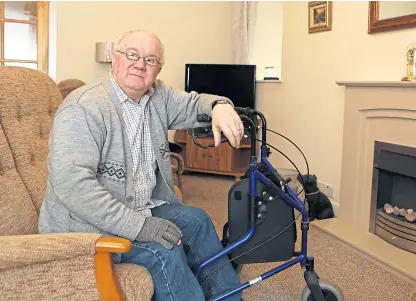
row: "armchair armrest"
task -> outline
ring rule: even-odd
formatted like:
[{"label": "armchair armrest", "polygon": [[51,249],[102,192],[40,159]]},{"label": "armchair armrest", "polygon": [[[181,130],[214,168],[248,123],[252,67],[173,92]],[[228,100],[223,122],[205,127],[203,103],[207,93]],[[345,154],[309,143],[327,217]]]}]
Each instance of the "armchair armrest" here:
[{"label": "armchair armrest", "polygon": [[41,234],[29,235],[7,236],[0,236],[0,271],[6,269],[20,267],[26,265],[66,259],[79,256],[86,255],[94,256],[96,243],[100,236],[99,234],[87,233],[60,233],[58,234]]},{"label": "armchair armrest", "polygon": [[107,237],[104,236],[100,237],[96,244],[96,251],[99,252],[123,253],[128,253],[131,249],[132,244],[129,240],[121,238],[115,237]]},{"label": "armchair armrest", "polygon": [[116,237],[102,237],[97,241],[96,248],[96,253],[94,259],[95,270],[96,272],[97,287],[102,301],[121,301],[125,300],[123,293],[115,273],[112,260],[111,253],[125,253],[130,251],[132,243],[128,240]]},{"label": "armchair armrest", "polygon": [[175,190],[175,193],[179,200],[182,201],[183,201],[183,196],[181,191],[180,188],[179,188],[176,186],[174,186]]},{"label": "armchair armrest", "polygon": [[111,253],[116,252],[120,253],[129,252],[131,248],[131,243],[129,240],[117,237],[106,237],[99,234],[91,233],[57,233],[53,234],[45,234],[10,236],[0,236],[0,276],[3,271],[17,270],[17,271],[26,266],[41,266],[50,262],[54,262],[58,263],[67,260],[73,260],[90,255],[94,262],[95,278],[99,296],[101,301],[122,301],[125,299],[114,270]]}]

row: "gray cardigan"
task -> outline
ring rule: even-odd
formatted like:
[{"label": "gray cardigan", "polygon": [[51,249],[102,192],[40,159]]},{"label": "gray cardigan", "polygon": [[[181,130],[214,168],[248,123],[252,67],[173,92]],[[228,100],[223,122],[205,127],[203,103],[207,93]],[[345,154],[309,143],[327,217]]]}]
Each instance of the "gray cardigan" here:
[{"label": "gray cardigan", "polygon": [[[49,140],[48,175],[45,197],[40,211],[39,222],[39,233],[62,232],[93,232],[123,237],[131,240],[135,240],[146,218],[134,209],[134,191],[132,177],[132,160],[120,102],[108,76],[92,84],[87,85],[72,92],[61,105],[56,114]],[[213,101],[221,99],[229,99],[213,95],[181,92],[167,86],[157,80],[153,86],[155,90],[149,103],[150,109],[150,125],[154,149],[158,167],[157,172],[157,182],[152,197],[172,203],[180,203],[174,192],[168,140],[168,129],[184,129],[209,125],[197,121],[197,116],[203,114],[211,116]]]}]

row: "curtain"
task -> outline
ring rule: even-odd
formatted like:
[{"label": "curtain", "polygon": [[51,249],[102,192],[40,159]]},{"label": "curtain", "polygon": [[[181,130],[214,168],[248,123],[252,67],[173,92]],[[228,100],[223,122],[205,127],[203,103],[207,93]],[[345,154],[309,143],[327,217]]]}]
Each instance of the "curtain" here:
[{"label": "curtain", "polygon": [[253,43],[254,33],[256,15],[256,11],[257,1],[237,1],[233,2],[234,8],[233,12],[234,16],[233,21],[233,46],[234,60],[235,64],[248,64],[250,61],[250,57]]}]

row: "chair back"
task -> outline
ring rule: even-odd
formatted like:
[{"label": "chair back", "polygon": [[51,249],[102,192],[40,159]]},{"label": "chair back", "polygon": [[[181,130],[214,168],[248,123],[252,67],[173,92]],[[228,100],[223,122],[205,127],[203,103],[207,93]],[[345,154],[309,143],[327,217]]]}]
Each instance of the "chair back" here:
[{"label": "chair back", "polygon": [[62,101],[62,96],[56,84],[52,79],[42,72],[22,67],[0,66],[0,176],[1,180],[0,189],[0,235],[30,234],[37,233],[37,221],[39,212],[44,196],[48,171],[47,172],[48,139],[56,111]]},{"label": "chair back", "polygon": [[85,84],[86,83],[81,80],[77,79],[67,79],[58,83],[58,87],[62,95],[62,98],[65,99],[67,95],[68,95],[73,91],[78,88],[84,86]]}]

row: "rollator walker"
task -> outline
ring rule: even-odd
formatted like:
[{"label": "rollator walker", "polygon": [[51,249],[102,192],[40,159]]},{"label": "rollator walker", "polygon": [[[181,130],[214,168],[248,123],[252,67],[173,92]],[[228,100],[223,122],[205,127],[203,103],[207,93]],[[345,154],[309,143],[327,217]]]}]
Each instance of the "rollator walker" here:
[{"label": "rollator walker", "polygon": [[[334,284],[320,279],[314,269],[314,258],[308,255],[307,248],[309,224],[308,212],[304,202],[302,202],[289,186],[290,178],[284,179],[268,160],[270,152],[266,139],[267,124],[264,115],[258,111],[248,108],[239,108],[235,108],[242,121],[251,143],[251,150],[249,168],[244,176],[230,188],[228,195],[228,222],[224,225],[222,243],[224,248],[218,253],[204,261],[196,270],[197,278],[204,268],[224,256],[228,256],[227,260],[231,262],[236,271],[239,272],[244,264],[275,262],[284,262],[276,267],[241,285],[209,300],[214,301],[226,300],[227,298],[299,263],[304,272],[306,285],[300,295],[300,301],[345,301],[341,290]],[[199,133],[193,132],[193,142],[203,148],[214,147],[214,145],[202,145],[197,142],[199,138],[212,137],[212,133]],[[302,239],[300,252],[295,250],[295,244],[297,240],[296,221],[301,216],[300,226]],[[258,159],[256,140],[260,142],[260,158]],[[203,281],[208,278],[210,274],[221,268],[223,264],[212,271]],[[261,139],[256,139],[259,129],[261,129]],[[294,210],[299,212],[299,217],[295,218]],[[221,142],[228,142],[226,138],[222,136]],[[256,125],[261,121],[261,126]]]}]

